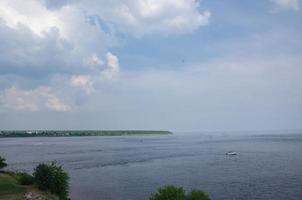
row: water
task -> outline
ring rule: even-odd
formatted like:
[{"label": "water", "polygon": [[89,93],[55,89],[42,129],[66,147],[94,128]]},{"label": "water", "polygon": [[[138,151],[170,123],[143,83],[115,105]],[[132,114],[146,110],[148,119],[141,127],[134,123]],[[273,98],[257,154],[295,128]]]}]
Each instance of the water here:
[{"label": "water", "polygon": [[[0,154],[6,158],[11,169],[31,172],[38,163],[56,160],[68,171],[71,177],[71,200],[92,200],[96,199],[113,200],[141,200],[146,199],[160,186],[171,184],[184,187],[187,191],[193,188],[202,189],[208,193],[213,200],[265,200],[270,199],[279,200],[302,200],[302,134],[259,134],[246,133],[241,135],[225,134],[184,134],[179,134],[160,136],[132,136],[110,137],[76,137],[54,138],[6,138],[0,139]],[[239,156],[226,156],[224,153],[231,150],[237,151]]]}]

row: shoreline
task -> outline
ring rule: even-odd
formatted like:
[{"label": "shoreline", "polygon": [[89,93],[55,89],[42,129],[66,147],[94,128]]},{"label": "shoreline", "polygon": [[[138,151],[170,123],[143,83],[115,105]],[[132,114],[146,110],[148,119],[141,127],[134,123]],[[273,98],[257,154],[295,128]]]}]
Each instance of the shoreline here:
[{"label": "shoreline", "polygon": [[145,130],[144,130],[11,130],[7,131],[0,131],[0,138],[10,138],[23,137],[21,138],[30,137],[70,137],[95,136],[140,136],[161,135],[166,135],[173,134],[172,132],[168,131]]}]

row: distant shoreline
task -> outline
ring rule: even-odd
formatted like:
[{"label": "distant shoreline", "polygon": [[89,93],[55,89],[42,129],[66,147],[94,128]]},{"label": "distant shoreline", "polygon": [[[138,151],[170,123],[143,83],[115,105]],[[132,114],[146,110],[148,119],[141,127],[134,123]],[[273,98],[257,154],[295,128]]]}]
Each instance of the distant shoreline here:
[{"label": "distant shoreline", "polygon": [[125,136],[144,135],[165,135],[172,134],[172,132],[168,131],[145,130],[5,130],[1,131],[0,132],[0,138],[15,137],[64,137],[85,136]]}]

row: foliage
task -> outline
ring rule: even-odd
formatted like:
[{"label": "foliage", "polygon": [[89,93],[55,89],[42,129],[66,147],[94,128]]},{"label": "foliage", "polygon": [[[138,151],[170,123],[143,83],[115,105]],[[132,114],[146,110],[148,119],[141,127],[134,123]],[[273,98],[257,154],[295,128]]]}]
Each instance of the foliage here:
[{"label": "foliage", "polygon": [[185,192],[182,187],[168,186],[161,188],[158,189],[158,192],[151,196],[150,200],[185,200]]},{"label": "foliage", "polygon": [[10,175],[5,173],[0,173],[0,198],[1,200],[3,196],[7,195],[16,194],[16,195],[21,194],[26,191],[25,190],[22,186],[20,186],[18,185],[16,180]]},{"label": "foliage", "polygon": [[4,172],[0,173],[0,199],[3,200],[19,200],[24,199],[24,194],[29,192],[33,193],[36,198],[32,198],[35,199],[40,199],[55,200],[59,200],[59,198],[54,194],[52,194],[48,192],[43,192],[37,189],[35,185],[26,185],[28,186],[21,185],[17,179],[17,174],[19,174],[20,173],[8,172]]},{"label": "foliage", "polygon": [[0,155],[0,169],[5,168],[7,166],[6,159],[1,157]]},{"label": "foliage", "polygon": [[16,173],[16,178],[21,185],[32,185],[34,182],[34,177],[31,175],[27,173],[23,173],[24,172],[20,173]]},{"label": "foliage", "polygon": [[186,200],[209,200],[209,199],[208,195],[203,192],[203,191],[195,189],[193,189],[187,196]]},{"label": "foliage", "polygon": [[60,200],[67,200],[68,198],[69,182],[69,177],[67,173],[63,170],[62,166],[60,166],[55,163],[50,163],[52,164],[39,164],[35,169],[34,174],[35,182],[41,190],[49,190],[50,192],[55,194],[59,196]]},{"label": "foliage", "polygon": [[181,187],[176,187],[172,185],[170,185],[158,189],[157,193],[153,194],[149,199],[150,200],[210,200],[208,196],[203,192],[200,190],[193,189],[188,195],[186,195],[184,189]]}]

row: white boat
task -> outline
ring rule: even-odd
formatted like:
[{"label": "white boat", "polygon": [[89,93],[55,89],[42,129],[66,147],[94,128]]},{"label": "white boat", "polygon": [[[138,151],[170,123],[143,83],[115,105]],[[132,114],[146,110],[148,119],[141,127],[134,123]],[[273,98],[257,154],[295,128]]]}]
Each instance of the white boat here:
[{"label": "white boat", "polygon": [[227,155],[237,155],[237,152],[233,151],[230,151],[225,154]]}]

